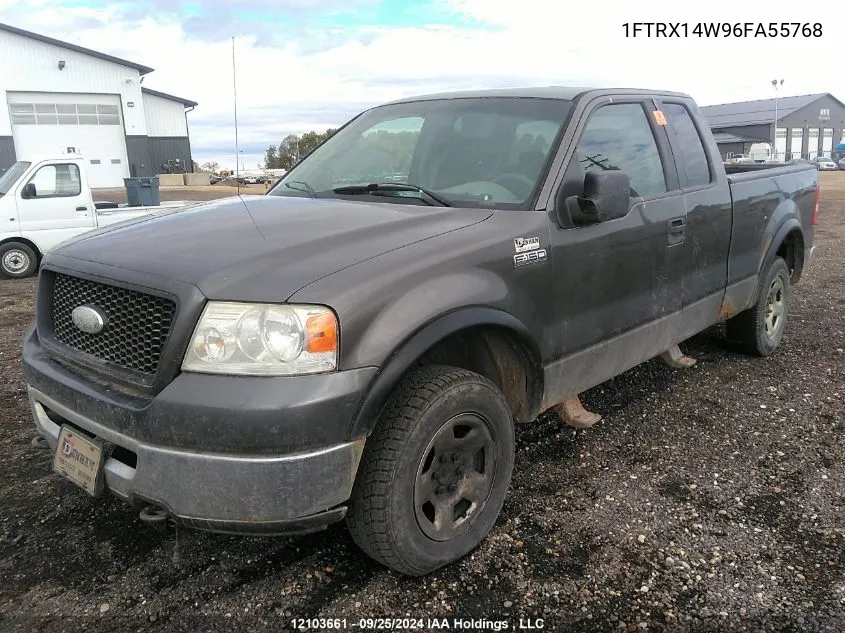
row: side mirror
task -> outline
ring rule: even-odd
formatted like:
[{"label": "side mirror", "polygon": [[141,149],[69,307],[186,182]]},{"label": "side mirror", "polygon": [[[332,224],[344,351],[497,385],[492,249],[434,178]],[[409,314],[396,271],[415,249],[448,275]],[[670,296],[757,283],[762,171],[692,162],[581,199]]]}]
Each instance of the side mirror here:
[{"label": "side mirror", "polygon": [[35,184],[30,182],[25,185],[21,193],[21,197],[25,199],[35,198],[37,197],[37,193]]},{"label": "side mirror", "polygon": [[574,218],[578,224],[601,222],[623,217],[627,214],[630,207],[630,179],[626,172],[615,170],[605,171],[588,171],[585,176],[584,185],[584,195],[577,198],[578,218]]}]

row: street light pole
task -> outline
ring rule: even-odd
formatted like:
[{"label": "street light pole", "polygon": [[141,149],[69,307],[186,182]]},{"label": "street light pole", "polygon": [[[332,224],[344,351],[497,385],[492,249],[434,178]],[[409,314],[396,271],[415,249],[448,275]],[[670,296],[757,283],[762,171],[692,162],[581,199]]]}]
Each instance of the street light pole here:
[{"label": "street light pole", "polygon": [[778,85],[782,86],[784,80],[773,79],[771,82],[775,90],[775,113],[773,129],[773,140],[772,149],[775,160],[777,158],[777,136],[778,114]]}]

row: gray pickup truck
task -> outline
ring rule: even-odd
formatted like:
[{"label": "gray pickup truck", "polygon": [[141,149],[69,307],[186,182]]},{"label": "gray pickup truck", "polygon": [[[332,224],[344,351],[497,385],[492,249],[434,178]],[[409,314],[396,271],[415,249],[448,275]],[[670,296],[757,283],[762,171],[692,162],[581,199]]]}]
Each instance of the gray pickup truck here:
[{"label": "gray pickup truck", "polygon": [[374,559],[405,574],[422,575],[462,557],[483,541],[502,509],[514,465],[514,426],[559,405],[565,421],[587,427],[598,417],[579,408],[578,394],[658,355],[677,367],[689,365],[677,344],[718,322],[727,321],[727,334],[744,352],[767,357],[782,341],[791,293],[810,261],[818,207],[817,169],[810,164],[724,166],[700,110],[688,95],[656,91],[541,88],[444,94],[392,102],[361,113],[288,172],[264,197],[223,200],[102,229],[59,247],[44,258],[38,283],[36,321],[23,342],[23,367],[40,444],[53,452],[53,468],[95,497],[107,490],[139,509],[141,518],[230,533],[292,534],[316,530],[345,518],[355,541]]}]

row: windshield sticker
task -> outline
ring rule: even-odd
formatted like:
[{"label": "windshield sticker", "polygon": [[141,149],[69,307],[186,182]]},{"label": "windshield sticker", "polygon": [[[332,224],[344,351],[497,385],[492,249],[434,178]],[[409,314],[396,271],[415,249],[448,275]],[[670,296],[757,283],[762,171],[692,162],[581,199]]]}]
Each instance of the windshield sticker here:
[{"label": "windshield sticker", "polygon": [[657,125],[663,126],[667,125],[667,121],[662,111],[656,109],[653,113]]},{"label": "windshield sticker", "polygon": [[539,237],[530,237],[526,238],[520,237],[514,239],[515,252],[520,253],[538,249],[540,245]]}]

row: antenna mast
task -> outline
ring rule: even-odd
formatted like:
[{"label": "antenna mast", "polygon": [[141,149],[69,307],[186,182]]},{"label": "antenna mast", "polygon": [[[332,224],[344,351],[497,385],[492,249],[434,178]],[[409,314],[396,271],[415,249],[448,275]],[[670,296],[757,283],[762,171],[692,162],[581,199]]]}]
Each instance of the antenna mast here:
[{"label": "antenna mast", "polygon": [[240,194],[239,162],[238,164],[239,154],[238,125],[237,112],[237,95],[235,49],[235,38],[233,35],[232,40],[232,57],[233,79],[234,116],[235,138],[235,167],[237,192],[239,196]]}]

